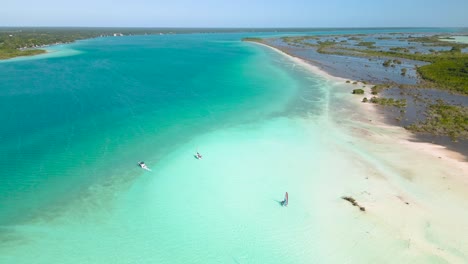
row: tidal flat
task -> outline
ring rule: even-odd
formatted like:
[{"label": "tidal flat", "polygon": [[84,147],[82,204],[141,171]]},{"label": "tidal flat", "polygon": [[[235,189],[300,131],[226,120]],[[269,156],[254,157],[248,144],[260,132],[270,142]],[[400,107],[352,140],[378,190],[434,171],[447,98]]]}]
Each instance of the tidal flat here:
[{"label": "tidal flat", "polygon": [[[413,132],[420,141],[440,144],[467,156],[468,139],[463,131],[468,129],[468,44],[463,41],[467,36],[459,33],[453,34],[434,32],[432,33],[389,33],[285,36],[276,38],[250,39],[279,49],[292,56],[300,58],[335,76],[348,79],[346,82],[356,85],[356,91],[365,88],[372,88],[370,97],[361,98],[364,103],[374,103],[379,105],[379,111],[385,116],[388,123],[399,125]],[[459,110],[444,114],[440,110],[448,107],[454,107]],[[443,116],[458,115],[454,119]]]}]

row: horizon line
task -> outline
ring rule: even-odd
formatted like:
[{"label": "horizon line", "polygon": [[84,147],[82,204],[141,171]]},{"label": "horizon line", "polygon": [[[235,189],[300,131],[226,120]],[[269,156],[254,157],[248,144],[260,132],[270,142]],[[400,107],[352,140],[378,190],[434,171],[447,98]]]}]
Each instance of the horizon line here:
[{"label": "horizon line", "polygon": [[142,26],[0,26],[0,28],[104,28],[135,29],[389,29],[412,28],[459,28],[463,29],[464,28],[468,29],[468,26],[380,26],[372,27],[348,26],[330,27],[326,26],[308,27],[301,26],[283,27],[205,27],[201,26],[199,27],[188,27],[176,26],[174,27],[170,26],[164,27]]}]

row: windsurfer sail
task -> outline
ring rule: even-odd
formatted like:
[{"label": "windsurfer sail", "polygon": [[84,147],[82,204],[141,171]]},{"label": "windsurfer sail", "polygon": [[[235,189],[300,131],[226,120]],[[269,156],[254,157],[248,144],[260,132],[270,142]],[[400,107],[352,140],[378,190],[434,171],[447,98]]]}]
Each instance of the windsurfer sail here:
[{"label": "windsurfer sail", "polygon": [[286,191],[285,196],[283,201],[281,201],[281,205],[283,206],[287,206],[288,204],[288,191],[287,193]]}]

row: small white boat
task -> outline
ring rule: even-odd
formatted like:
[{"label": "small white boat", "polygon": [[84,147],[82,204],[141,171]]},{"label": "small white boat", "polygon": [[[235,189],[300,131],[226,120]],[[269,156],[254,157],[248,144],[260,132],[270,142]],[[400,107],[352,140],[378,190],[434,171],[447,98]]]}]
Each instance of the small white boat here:
[{"label": "small white boat", "polygon": [[138,166],[139,166],[143,169],[150,171],[151,171],[143,161],[139,162],[138,161]]},{"label": "small white boat", "polygon": [[202,159],[202,155],[198,152],[194,155],[196,157],[194,158],[201,159]]}]

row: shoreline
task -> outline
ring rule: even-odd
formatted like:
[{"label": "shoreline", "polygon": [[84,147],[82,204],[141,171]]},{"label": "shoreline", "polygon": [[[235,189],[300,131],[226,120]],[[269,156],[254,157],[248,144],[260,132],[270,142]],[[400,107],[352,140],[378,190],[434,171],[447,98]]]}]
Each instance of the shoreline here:
[{"label": "shoreline", "polygon": [[[406,254],[422,254],[427,257],[434,256],[438,259],[454,263],[466,260],[466,256],[459,252],[465,251],[464,245],[460,244],[460,239],[466,235],[467,230],[455,228],[466,222],[468,216],[462,213],[468,209],[465,202],[468,197],[468,163],[463,160],[463,155],[438,144],[412,141],[413,135],[402,127],[386,123],[385,117],[381,116],[374,104],[363,104],[350,93],[350,97],[342,97],[343,101],[350,103],[357,108],[352,110],[349,120],[331,120],[331,126],[341,127],[348,136],[346,142],[340,142],[337,151],[346,153],[350,157],[348,162],[352,162],[357,166],[364,166],[364,175],[336,175],[336,185],[327,187],[336,192],[337,198],[349,197],[365,209],[365,213],[352,208],[348,204],[338,205],[332,209],[326,206],[322,210],[353,210],[355,218],[337,221],[337,229],[343,228],[342,232],[346,232],[346,226],[353,220],[352,228],[365,231],[365,227],[372,224],[373,228],[361,234],[352,233],[348,239],[363,241],[371,241],[370,234],[375,238],[376,233],[385,232],[396,241],[407,244],[407,248],[397,256],[402,257]],[[333,76],[302,59],[290,55],[274,47],[260,43],[302,65],[312,73],[333,81],[341,82],[346,79]],[[344,246],[341,237],[334,244]],[[366,86],[366,94],[371,89]],[[320,203],[328,203],[324,200]]]},{"label": "shoreline", "polygon": [[45,50],[46,52],[38,54],[33,55],[19,56],[7,59],[0,59],[0,64],[6,63],[10,63],[22,61],[28,61],[44,59],[50,58],[61,57],[73,56],[82,53],[81,51],[73,49],[67,46],[71,44],[60,44],[56,45],[52,45],[48,46]]},{"label": "shoreline", "polygon": [[[388,123],[385,116],[381,116],[380,117],[375,104],[364,104],[359,101],[353,100],[354,99],[351,95],[347,101],[359,107],[362,112],[369,114],[364,119],[369,121],[365,123],[379,129],[398,131],[398,135],[394,140],[403,147],[407,147],[417,152],[450,162],[450,164],[462,170],[468,175],[468,163],[464,161],[466,157],[461,153],[449,149],[444,146],[428,142],[422,142],[414,141],[414,135],[402,127]],[[253,42],[256,44],[261,45],[287,57],[293,61],[300,64],[313,73],[330,80],[340,82],[348,80],[340,77],[334,76],[303,59],[289,54],[281,50],[263,43]],[[373,84],[366,84],[365,92],[364,96],[370,96],[370,90],[369,86]],[[366,122],[363,120],[359,120],[359,122]]]},{"label": "shoreline", "polygon": [[282,55],[286,56],[291,60],[300,64],[311,71],[316,74],[324,77],[331,80],[337,81],[341,81],[345,82],[349,79],[341,78],[343,77],[334,76],[323,70],[318,66],[311,63],[301,58],[297,57],[277,48],[264,43],[253,41],[244,41],[247,42],[252,43],[266,47],[271,49]]},{"label": "shoreline", "polygon": [[463,68],[458,69],[468,57],[468,44],[454,44],[437,40],[441,32],[414,36],[402,33],[388,34],[365,34],[367,42],[363,42],[363,35],[359,37],[351,37],[351,35],[297,36],[291,36],[271,38],[243,38],[244,41],[259,42],[276,48],[292,56],[301,58],[309,63],[317,66],[331,75],[373,84],[372,91],[373,96],[362,98],[365,103],[378,104],[377,111],[387,119],[385,123],[402,127],[411,133],[414,137],[413,141],[437,144],[464,155],[464,160],[468,163],[468,133],[466,132],[468,107],[466,77],[454,73],[459,71],[464,72]]},{"label": "shoreline", "polygon": [[[413,147],[416,150],[421,149],[420,146],[425,145],[429,147],[422,148],[427,150],[432,149],[433,152],[436,152],[438,157],[453,159],[459,162],[466,162],[466,156],[462,153],[450,149],[443,145],[427,142],[418,141],[417,136],[409,131],[400,126],[393,124],[384,116],[379,116],[379,112],[375,104],[364,104],[359,100],[355,100],[351,95],[349,101],[357,104],[360,109],[364,110],[368,113],[372,113],[366,118],[372,121],[376,125],[383,128],[384,127],[391,129],[399,128],[404,134],[406,144]],[[303,66],[313,73],[332,81],[342,82],[344,86],[346,81],[356,82],[359,84],[363,84],[358,80],[352,80],[337,76],[332,75],[318,66],[313,64],[313,62],[297,57],[277,48],[264,43],[253,41],[245,41],[269,48],[274,51],[287,57],[293,61]],[[374,85],[366,82],[363,96],[369,98],[373,96],[370,92],[370,88]]]}]

